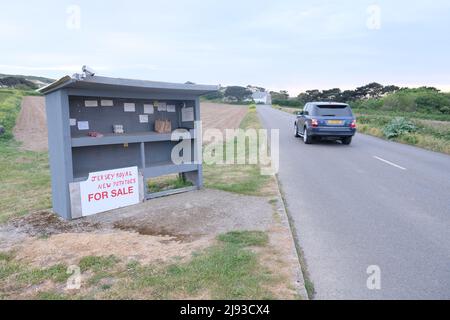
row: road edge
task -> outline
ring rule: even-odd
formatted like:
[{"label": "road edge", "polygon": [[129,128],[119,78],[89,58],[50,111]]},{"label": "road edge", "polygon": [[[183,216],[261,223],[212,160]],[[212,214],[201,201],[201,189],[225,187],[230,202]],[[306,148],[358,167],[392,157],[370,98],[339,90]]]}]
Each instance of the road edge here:
[{"label": "road edge", "polygon": [[277,207],[277,211],[280,215],[282,225],[290,230],[290,237],[292,244],[292,254],[296,259],[298,266],[296,269],[295,279],[296,287],[297,292],[303,300],[310,300],[311,298],[306,288],[306,283],[304,275],[304,267],[301,260],[299,250],[298,243],[294,234],[295,230],[292,225],[290,217],[287,210],[285,200],[282,194],[281,187],[277,174],[274,177],[277,187],[277,195],[278,199],[276,207]]},{"label": "road edge", "polygon": [[[296,230],[291,217],[287,209],[287,204],[284,196],[281,182],[277,173],[274,176],[277,188],[276,188],[278,200],[276,206],[281,218],[281,222],[289,231],[291,241],[293,245],[292,248],[292,254],[296,259],[298,266],[296,269],[295,281],[296,285],[296,290],[301,298],[305,300],[310,300],[314,297],[315,291],[311,281],[304,276],[307,275],[307,268],[306,264],[303,260],[302,250],[296,235]],[[262,120],[257,105],[257,115],[262,127],[267,129],[263,120]],[[307,279],[313,291],[309,293],[306,287],[307,285]],[[273,105],[266,105],[272,109]]]}]

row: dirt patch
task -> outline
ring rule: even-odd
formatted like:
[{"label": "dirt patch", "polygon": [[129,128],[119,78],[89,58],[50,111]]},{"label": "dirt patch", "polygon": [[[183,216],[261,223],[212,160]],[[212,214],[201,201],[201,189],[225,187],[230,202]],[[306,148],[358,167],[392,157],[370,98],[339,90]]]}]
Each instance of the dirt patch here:
[{"label": "dirt patch", "polygon": [[204,190],[172,196],[168,198],[155,199],[135,206],[120,209],[73,221],[65,221],[50,212],[44,211],[11,220],[8,224],[0,227],[0,251],[15,251],[17,258],[33,265],[50,266],[56,263],[75,263],[81,258],[88,255],[108,255],[113,254],[124,260],[135,260],[144,263],[160,260],[165,261],[174,257],[188,257],[196,250],[203,248],[212,243],[218,234],[236,230],[268,230],[272,220],[272,210],[265,198],[242,196],[214,190]]},{"label": "dirt patch", "polygon": [[66,233],[55,235],[47,239],[43,239],[29,238],[16,247],[16,259],[42,267],[63,263],[67,265],[77,264],[82,257],[91,256],[98,256],[113,255],[125,261],[138,261],[145,264],[155,262],[166,262],[174,258],[186,258],[190,256],[192,252],[206,247],[209,242],[206,238],[191,242],[181,243],[174,238],[169,236],[143,236],[136,233],[116,230],[115,231],[96,233]]},{"label": "dirt patch", "polygon": [[182,238],[186,236],[200,237],[207,235],[215,236],[222,233],[234,230],[266,230],[271,222],[271,208],[265,198],[244,196],[215,190],[206,190],[192,192],[175,195],[168,198],[158,198],[133,207],[120,209],[111,212],[103,213],[86,218],[91,223],[98,223],[103,226],[107,226],[112,229],[118,226],[124,226],[137,232],[141,230],[166,230],[171,236],[176,235]]},{"label": "dirt patch", "polygon": [[96,231],[100,228],[100,224],[91,222],[86,220],[82,220],[66,221],[48,210],[44,211],[36,212],[29,215],[11,220],[10,224],[16,228],[17,232],[24,233],[32,237],[41,237],[64,233],[79,233]]},{"label": "dirt patch", "polygon": [[28,96],[23,98],[21,106],[21,110],[17,120],[16,125],[13,131],[16,140],[22,142],[22,147],[24,150],[35,151],[44,151],[48,150],[47,129],[47,123],[45,109],[45,98],[37,96]]},{"label": "dirt patch", "polygon": [[170,240],[163,240],[163,242],[167,243],[174,240],[181,242],[191,242],[195,239],[200,237],[199,236],[189,235],[183,235],[177,234],[172,231],[167,230],[163,228],[157,228],[153,226],[146,225],[142,226],[137,225],[132,221],[127,222],[118,222],[114,224],[114,228],[125,231],[136,232],[141,235],[152,236],[157,236],[168,237]]}]

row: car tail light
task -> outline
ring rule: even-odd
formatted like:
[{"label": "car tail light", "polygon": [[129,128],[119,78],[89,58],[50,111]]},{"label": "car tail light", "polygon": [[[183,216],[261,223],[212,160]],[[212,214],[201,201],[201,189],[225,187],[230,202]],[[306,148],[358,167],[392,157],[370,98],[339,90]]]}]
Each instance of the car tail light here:
[{"label": "car tail light", "polygon": [[353,129],[356,129],[357,125],[357,124],[356,120],[353,120],[351,124],[350,123],[350,127]]},{"label": "car tail light", "polygon": [[319,121],[316,119],[312,119],[312,127],[318,127],[319,125]]}]

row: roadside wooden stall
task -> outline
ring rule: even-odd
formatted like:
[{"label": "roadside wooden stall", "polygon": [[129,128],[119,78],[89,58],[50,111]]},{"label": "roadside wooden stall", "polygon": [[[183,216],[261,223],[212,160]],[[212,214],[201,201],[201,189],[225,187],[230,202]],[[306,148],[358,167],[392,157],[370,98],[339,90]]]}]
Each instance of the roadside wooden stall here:
[{"label": "roadside wooden stall", "polygon": [[[195,123],[200,120],[199,96],[217,90],[217,86],[188,84],[181,84],[136,80],[111,78],[85,74],[64,77],[39,91],[45,94],[48,125],[50,167],[52,180],[53,210],[62,217],[69,220],[133,204],[153,198],[196,189],[202,188],[202,166],[197,157],[201,146],[201,134]],[[153,193],[148,192],[146,185],[147,179],[170,174],[180,174],[193,183],[192,187]],[[183,162],[174,162],[172,154],[180,139],[189,140],[192,152],[182,156]]]}]

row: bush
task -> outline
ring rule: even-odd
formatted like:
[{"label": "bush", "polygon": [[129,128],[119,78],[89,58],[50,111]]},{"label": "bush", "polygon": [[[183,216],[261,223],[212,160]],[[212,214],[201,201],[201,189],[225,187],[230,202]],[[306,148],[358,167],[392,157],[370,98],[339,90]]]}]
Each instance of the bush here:
[{"label": "bush", "polygon": [[417,111],[417,105],[415,101],[415,95],[409,93],[404,91],[403,91],[384,97],[384,104],[382,110],[402,111],[413,112]]},{"label": "bush", "polygon": [[440,109],[450,105],[450,96],[431,88],[419,88],[417,89],[404,89],[398,92],[389,95],[384,98],[384,104],[382,108],[383,110],[387,110],[408,112],[439,113]]},{"label": "bush", "polygon": [[286,107],[303,107],[304,105],[305,104],[301,101],[296,99],[280,100],[282,99],[272,99],[272,104],[274,105],[278,105]]},{"label": "bush", "polygon": [[444,106],[440,108],[440,112],[444,114],[450,114],[450,107],[448,106]]},{"label": "bush", "polygon": [[413,133],[417,131],[417,127],[410,121],[406,119],[401,117],[398,117],[393,119],[390,123],[383,128],[383,133],[388,139],[392,139],[403,135],[409,133]]},{"label": "bush", "polygon": [[361,100],[350,102],[352,109],[363,109],[378,110],[382,108],[384,103],[385,102],[381,99],[371,99],[367,100]]},{"label": "bush", "polygon": [[427,92],[423,92],[416,98],[416,102],[418,110],[426,112],[430,112],[432,113],[438,111],[442,107],[447,106],[449,101],[448,99],[444,94],[440,93]]}]

